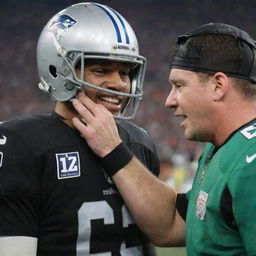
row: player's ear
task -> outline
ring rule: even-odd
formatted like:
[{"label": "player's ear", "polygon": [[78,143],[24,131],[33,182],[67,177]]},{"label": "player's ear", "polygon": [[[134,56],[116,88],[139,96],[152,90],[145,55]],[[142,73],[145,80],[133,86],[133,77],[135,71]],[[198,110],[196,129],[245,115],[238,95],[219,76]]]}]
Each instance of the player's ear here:
[{"label": "player's ear", "polygon": [[221,72],[218,72],[213,75],[212,80],[214,84],[213,93],[213,100],[216,101],[222,101],[224,98],[230,85],[229,78],[225,73]]}]

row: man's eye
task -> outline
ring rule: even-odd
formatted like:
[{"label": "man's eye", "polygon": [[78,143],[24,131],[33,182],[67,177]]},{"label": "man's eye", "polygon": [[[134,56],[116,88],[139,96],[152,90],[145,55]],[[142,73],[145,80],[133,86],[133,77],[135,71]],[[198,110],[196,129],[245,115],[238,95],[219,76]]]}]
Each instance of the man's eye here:
[{"label": "man's eye", "polygon": [[120,74],[122,76],[129,76],[130,72],[131,71],[121,71]]},{"label": "man's eye", "polygon": [[96,69],[94,70],[93,71],[93,72],[101,74],[105,74],[107,71],[104,69]]}]

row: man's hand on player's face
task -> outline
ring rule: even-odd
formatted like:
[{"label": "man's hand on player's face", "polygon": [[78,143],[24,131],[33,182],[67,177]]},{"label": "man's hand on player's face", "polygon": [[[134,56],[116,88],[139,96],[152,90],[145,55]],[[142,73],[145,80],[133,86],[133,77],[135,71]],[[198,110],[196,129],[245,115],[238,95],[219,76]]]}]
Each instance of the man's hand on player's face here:
[{"label": "man's hand on player's face", "polygon": [[94,103],[92,100],[83,93],[79,93],[75,99],[73,99],[73,104],[75,108],[80,115],[80,118],[77,117],[73,118],[73,123],[76,128],[80,131],[82,137],[84,137],[91,148],[99,157],[103,157],[112,151],[115,147],[121,143],[121,140],[119,136],[115,121],[112,114],[102,105]]}]

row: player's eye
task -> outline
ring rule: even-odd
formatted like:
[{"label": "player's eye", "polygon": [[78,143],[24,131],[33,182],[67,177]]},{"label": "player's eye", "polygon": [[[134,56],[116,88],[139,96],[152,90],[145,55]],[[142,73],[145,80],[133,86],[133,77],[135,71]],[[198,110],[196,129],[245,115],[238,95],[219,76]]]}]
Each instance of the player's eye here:
[{"label": "player's eye", "polygon": [[120,76],[129,76],[130,74],[130,70],[123,70],[125,71],[121,71],[119,72]]},{"label": "player's eye", "polygon": [[103,74],[107,74],[108,72],[108,70],[103,68],[96,68],[92,70],[93,73],[94,71],[94,73],[102,75]]}]

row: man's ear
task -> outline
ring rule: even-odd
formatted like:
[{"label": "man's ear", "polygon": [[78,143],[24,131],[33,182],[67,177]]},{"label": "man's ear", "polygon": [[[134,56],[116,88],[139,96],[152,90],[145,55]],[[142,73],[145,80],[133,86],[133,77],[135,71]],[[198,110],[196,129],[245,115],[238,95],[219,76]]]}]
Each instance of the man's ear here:
[{"label": "man's ear", "polygon": [[214,85],[213,92],[213,100],[216,101],[222,101],[224,98],[226,94],[229,87],[230,81],[229,83],[229,78],[225,73],[221,72],[218,72],[214,74],[212,78],[212,81]]}]

